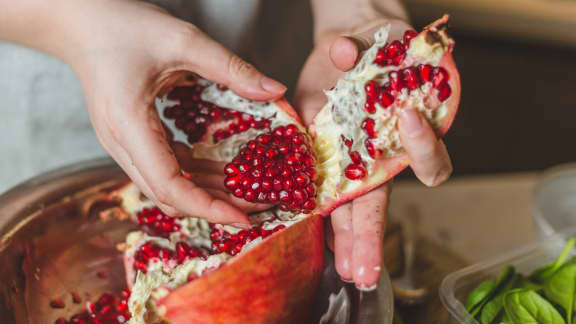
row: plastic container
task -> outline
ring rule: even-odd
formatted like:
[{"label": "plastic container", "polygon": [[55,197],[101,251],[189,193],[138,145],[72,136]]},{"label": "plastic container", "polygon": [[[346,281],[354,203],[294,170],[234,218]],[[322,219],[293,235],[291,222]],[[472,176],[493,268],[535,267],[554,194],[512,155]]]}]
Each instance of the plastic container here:
[{"label": "plastic container", "polygon": [[562,164],[549,169],[544,172],[535,189],[533,203],[533,216],[541,237],[544,237],[572,226],[576,226],[576,164]]},{"label": "plastic container", "polygon": [[485,280],[495,278],[505,265],[513,265],[517,271],[524,274],[528,274],[535,269],[546,264],[553,262],[559,255],[567,242],[568,238],[576,236],[576,227],[572,227],[564,231],[550,236],[539,242],[513,251],[486,261],[465,268],[450,274],[443,281],[440,288],[440,297],[442,302],[447,309],[456,320],[461,323],[472,324],[480,324],[465,309],[465,302],[468,295],[478,284]]}]

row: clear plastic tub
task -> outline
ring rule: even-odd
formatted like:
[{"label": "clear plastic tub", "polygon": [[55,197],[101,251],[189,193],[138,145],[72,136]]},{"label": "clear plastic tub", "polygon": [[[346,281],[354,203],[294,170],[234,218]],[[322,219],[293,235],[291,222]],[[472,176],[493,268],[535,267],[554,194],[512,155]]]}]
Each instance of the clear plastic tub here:
[{"label": "clear plastic tub", "polygon": [[470,324],[480,324],[465,309],[465,300],[469,293],[480,283],[485,280],[495,278],[505,265],[513,265],[519,273],[527,274],[539,267],[552,262],[558,257],[570,237],[576,237],[576,227],[572,227],[562,232],[552,235],[541,241],[494,258],[465,268],[450,274],[443,280],[440,289],[440,295],[441,301],[455,319],[461,323]]}]

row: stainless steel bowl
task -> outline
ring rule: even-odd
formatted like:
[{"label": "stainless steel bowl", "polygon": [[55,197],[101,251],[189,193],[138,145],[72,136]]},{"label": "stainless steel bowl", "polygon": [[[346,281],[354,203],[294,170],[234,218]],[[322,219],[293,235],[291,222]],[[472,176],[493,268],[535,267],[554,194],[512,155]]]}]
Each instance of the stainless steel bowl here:
[{"label": "stainless steel bowl", "polygon": [[[52,323],[59,317],[68,317],[85,309],[85,302],[95,298],[104,292],[118,293],[124,286],[125,279],[121,256],[116,249],[116,244],[124,241],[125,234],[134,228],[131,224],[114,220],[103,222],[94,214],[100,208],[105,207],[97,200],[87,204],[82,198],[83,192],[97,192],[127,179],[111,159],[99,159],[68,166],[36,177],[21,184],[0,196],[0,315],[1,323],[34,323],[41,324]],[[330,252],[326,251],[326,268],[316,303],[314,318],[311,323],[339,324],[358,323],[392,323],[393,311],[393,299],[387,274],[383,272],[378,290],[368,293],[357,291],[352,285],[341,282],[335,272]],[[64,302],[64,308],[54,308],[49,304],[59,298]],[[77,303],[73,302],[73,294],[79,295],[83,301]],[[65,209],[55,207],[64,199],[67,203]]]}]

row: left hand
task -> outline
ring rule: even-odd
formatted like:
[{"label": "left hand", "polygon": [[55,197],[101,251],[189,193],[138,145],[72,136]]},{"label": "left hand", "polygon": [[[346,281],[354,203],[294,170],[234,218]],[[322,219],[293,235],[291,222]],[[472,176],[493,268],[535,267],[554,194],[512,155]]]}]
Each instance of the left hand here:
[{"label": "left hand", "polygon": [[[382,265],[382,243],[389,197],[391,190],[391,180],[383,185],[337,208],[331,216],[336,268],[343,281],[353,281],[359,289],[369,290],[375,288],[379,278]],[[402,19],[377,19],[352,30],[344,31],[330,30],[317,38],[316,45],[302,69],[295,93],[295,106],[307,124],[311,123],[313,118],[327,101],[322,90],[331,88],[344,73],[354,67],[358,60],[361,52],[373,45],[373,33],[383,26],[391,24],[390,39],[400,39],[406,30],[412,27]],[[399,133],[402,143],[411,161],[411,166],[418,178],[427,186],[436,186],[445,181],[453,171],[448,153],[442,141],[438,140],[434,132],[415,110],[407,109],[400,117]],[[326,237],[331,238],[330,231]]]}]

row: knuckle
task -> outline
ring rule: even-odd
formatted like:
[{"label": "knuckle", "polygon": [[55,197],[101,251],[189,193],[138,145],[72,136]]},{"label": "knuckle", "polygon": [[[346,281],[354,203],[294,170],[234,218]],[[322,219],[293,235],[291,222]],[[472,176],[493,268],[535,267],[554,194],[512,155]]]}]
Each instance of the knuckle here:
[{"label": "knuckle", "polygon": [[196,26],[192,24],[179,22],[177,26],[173,29],[176,30],[172,34],[174,38],[173,40],[175,45],[177,49],[179,49],[183,57],[190,55],[190,54],[194,48],[194,40],[202,33],[200,29]]},{"label": "knuckle", "polygon": [[248,75],[255,71],[255,67],[237,56],[232,54],[229,59],[227,67],[227,71],[231,76],[236,77],[240,77]]},{"label": "knuckle", "polygon": [[165,184],[159,184],[154,187],[152,189],[157,202],[162,205],[172,205],[172,201],[171,196],[169,192],[169,184],[167,183]]}]

